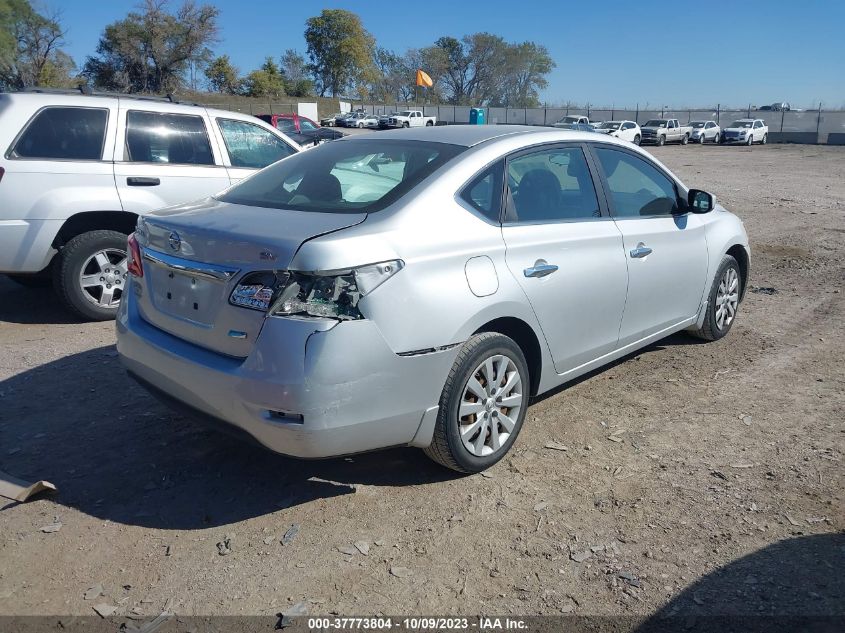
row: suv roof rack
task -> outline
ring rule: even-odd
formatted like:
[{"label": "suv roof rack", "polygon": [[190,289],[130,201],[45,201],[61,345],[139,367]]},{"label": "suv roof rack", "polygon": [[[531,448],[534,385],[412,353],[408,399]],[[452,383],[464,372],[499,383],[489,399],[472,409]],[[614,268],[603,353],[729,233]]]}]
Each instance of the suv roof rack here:
[{"label": "suv roof rack", "polygon": [[176,104],[199,106],[203,105],[195,102],[185,102],[177,100],[172,93],[168,93],[163,97],[158,95],[104,91],[95,90],[86,84],[82,84],[75,89],[40,87],[36,86],[26,88],[21,92],[52,94],[98,96],[117,97],[138,100],[168,102]]}]

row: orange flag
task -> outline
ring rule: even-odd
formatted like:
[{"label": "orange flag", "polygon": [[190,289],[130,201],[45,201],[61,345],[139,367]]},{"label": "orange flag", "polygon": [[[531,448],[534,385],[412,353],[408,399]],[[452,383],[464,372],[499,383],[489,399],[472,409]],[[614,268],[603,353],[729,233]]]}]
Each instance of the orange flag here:
[{"label": "orange flag", "polygon": [[433,82],[431,78],[427,73],[420,69],[418,69],[416,73],[416,86],[433,87]]}]

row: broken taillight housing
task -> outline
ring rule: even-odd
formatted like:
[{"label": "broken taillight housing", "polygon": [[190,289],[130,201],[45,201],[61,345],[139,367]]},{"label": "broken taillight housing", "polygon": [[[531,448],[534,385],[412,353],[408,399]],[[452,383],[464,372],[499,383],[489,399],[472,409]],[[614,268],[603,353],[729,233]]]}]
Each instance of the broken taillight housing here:
[{"label": "broken taillight housing", "polygon": [[143,265],[141,257],[140,247],[134,233],[128,237],[127,244],[127,271],[134,276],[139,277],[143,277]]},{"label": "broken taillight housing", "polygon": [[360,298],[368,294],[405,266],[401,260],[394,260],[343,271],[319,272],[304,272],[290,271],[278,272],[266,271],[251,273],[242,278],[230,296],[230,303],[243,307],[264,311],[271,315],[286,316],[294,315],[351,320],[363,318],[358,308]]}]

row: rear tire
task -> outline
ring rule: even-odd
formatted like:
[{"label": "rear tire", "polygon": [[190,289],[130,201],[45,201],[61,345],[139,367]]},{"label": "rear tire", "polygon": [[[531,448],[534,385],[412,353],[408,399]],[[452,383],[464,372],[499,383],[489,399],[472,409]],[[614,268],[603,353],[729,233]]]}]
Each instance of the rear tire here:
[{"label": "rear tire", "polygon": [[[465,473],[476,473],[491,467],[505,455],[514,443],[522,426],[528,405],[530,378],[523,351],[511,338],[495,332],[488,332],[473,336],[463,345],[446,380],[439,404],[439,409],[432,442],[424,451],[429,458],[450,469]],[[486,380],[492,370],[492,380]]]},{"label": "rear tire", "polygon": [[689,136],[690,135],[686,134],[682,137],[681,142],[682,145],[687,145],[689,141]]},{"label": "rear tire", "polygon": [[767,144],[767,134],[766,132],[763,136],[761,143],[763,145]]},{"label": "rear tire", "polygon": [[70,240],[60,252],[54,270],[53,282],[56,293],[69,309],[85,320],[99,321],[114,319],[126,282],[126,259],[127,235],[112,230],[96,230],[81,234]]},{"label": "rear tire", "polygon": [[426,127],[432,126],[435,124],[430,120],[426,122]]},{"label": "rear tire", "polygon": [[717,144],[722,144],[721,136],[718,132],[714,137],[714,143]]},{"label": "rear tire", "polygon": [[725,336],[730,330],[735,320],[739,304],[739,299],[742,295],[742,281],[741,272],[736,259],[732,256],[725,254],[716,273],[708,299],[707,310],[701,329],[691,331],[694,336],[710,341],[715,341]]},{"label": "rear tire", "polygon": [[641,145],[641,137],[638,133],[634,138],[634,144],[638,146]]}]

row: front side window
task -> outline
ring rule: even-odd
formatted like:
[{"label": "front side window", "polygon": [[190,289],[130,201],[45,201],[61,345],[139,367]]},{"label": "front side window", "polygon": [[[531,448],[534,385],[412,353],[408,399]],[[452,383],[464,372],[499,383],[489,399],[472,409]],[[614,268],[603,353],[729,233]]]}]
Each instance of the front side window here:
[{"label": "front side window", "polygon": [[126,157],[129,162],[144,162],[176,164],[213,165],[214,159],[203,118],[199,116],[140,111],[129,111],[127,115],[126,142]]},{"label": "front side window", "polygon": [[30,123],[15,145],[13,152],[16,157],[27,158],[78,160],[98,160],[102,157],[108,114],[108,110],[102,109],[71,107],[49,107],[40,111]]},{"label": "front side window", "polygon": [[494,222],[498,222],[500,218],[501,205],[503,189],[503,182],[504,164],[500,161],[487,169],[472,180],[461,192],[461,198],[477,211]]},{"label": "front side window", "polygon": [[600,211],[594,186],[584,154],[580,147],[567,147],[540,151],[516,157],[508,162],[508,183],[512,205],[508,210],[506,222],[549,222],[600,217]]},{"label": "front side window", "polygon": [[217,119],[218,123],[233,167],[254,168],[259,169],[264,167],[295,153],[295,150],[272,133],[257,125],[239,120]]},{"label": "front side window", "polygon": [[672,215],[678,208],[678,199],[674,183],[655,167],[645,160],[625,152],[597,146],[595,152],[603,169],[612,201],[615,217],[631,217]]},{"label": "front side window", "polygon": [[271,166],[225,192],[219,199],[225,202],[260,207],[336,213],[364,213],[377,211],[400,198],[435,170],[463,151],[463,147],[444,143],[387,141],[365,138],[337,143],[327,143]]}]

